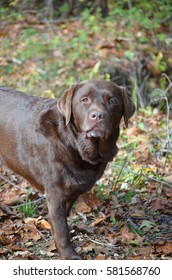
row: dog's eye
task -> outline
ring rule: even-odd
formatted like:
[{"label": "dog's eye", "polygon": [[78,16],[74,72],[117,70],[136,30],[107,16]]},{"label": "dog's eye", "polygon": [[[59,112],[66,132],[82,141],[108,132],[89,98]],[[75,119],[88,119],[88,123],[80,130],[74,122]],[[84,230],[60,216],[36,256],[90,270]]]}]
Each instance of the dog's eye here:
[{"label": "dog's eye", "polygon": [[110,98],[109,101],[110,106],[112,104],[118,105],[116,104],[118,104],[118,100],[115,98]]},{"label": "dog's eye", "polygon": [[82,97],[81,102],[84,103],[88,103],[89,102],[89,98],[85,96],[86,97]]}]

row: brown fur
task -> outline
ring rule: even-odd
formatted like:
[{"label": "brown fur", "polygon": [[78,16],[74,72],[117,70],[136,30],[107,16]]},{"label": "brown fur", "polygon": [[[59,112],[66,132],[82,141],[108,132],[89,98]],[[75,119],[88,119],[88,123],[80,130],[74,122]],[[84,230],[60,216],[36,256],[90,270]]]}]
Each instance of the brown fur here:
[{"label": "brown fur", "polygon": [[119,124],[123,115],[126,126],[128,125],[128,120],[134,112],[134,106],[132,102],[125,92],[125,89],[111,82],[90,80],[73,86],[59,99],[47,99],[30,96],[8,88],[0,87],[0,156],[8,167],[25,178],[40,191],[45,191],[47,198],[48,209],[56,245],[62,259],[80,259],[69,240],[69,234],[67,222],[67,217],[72,205],[79,195],[90,190],[95,183],[101,176],[108,162],[111,161],[118,151],[116,144],[119,134]]}]

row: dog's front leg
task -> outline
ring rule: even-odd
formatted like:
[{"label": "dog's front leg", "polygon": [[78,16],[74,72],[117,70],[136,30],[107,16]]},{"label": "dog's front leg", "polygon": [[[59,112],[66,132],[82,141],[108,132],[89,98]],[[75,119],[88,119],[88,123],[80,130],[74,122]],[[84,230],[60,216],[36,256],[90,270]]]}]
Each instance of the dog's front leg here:
[{"label": "dog's front leg", "polygon": [[71,209],[73,205],[77,198],[78,198],[79,194],[75,194],[73,195],[69,195],[71,196],[67,198],[66,203],[66,208],[67,218],[69,216],[70,212]]},{"label": "dog's front leg", "polygon": [[60,256],[61,259],[65,259],[76,260],[81,259],[80,257],[75,251],[70,241],[69,235],[69,231],[67,223],[66,203],[64,194],[62,189],[57,187],[48,187],[46,190],[48,208],[49,212],[50,220],[51,220],[53,233],[56,246],[59,252]]}]

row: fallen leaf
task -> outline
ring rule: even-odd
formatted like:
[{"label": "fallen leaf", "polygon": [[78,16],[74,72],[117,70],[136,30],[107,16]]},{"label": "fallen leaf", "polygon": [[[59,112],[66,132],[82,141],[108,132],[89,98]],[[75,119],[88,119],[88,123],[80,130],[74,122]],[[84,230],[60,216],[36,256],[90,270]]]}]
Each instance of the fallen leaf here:
[{"label": "fallen leaf", "polygon": [[139,228],[142,229],[142,228],[146,228],[150,229],[154,227],[156,224],[155,223],[148,220],[143,220]]},{"label": "fallen leaf", "polygon": [[51,230],[51,226],[49,222],[48,222],[44,219],[40,220],[37,222],[37,224],[38,228],[44,230]]},{"label": "fallen leaf", "polygon": [[161,73],[159,69],[158,70],[158,66],[156,62],[152,60],[148,60],[147,65],[148,70],[150,71],[152,75],[156,77],[157,75],[158,77]]},{"label": "fallen leaf", "polygon": [[163,199],[158,198],[154,199],[151,203],[151,212],[155,213],[154,212],[156,211],[164,208],[164,204],[162,200]]},{"label": "fallen leaf", "polygon": [[87,213],[91,211],[91,207],[87,205],[84,201],[79,202],[76,206],[76,208],[75,208],[77,213]]},{"label": "fallen leaf", "polygon": [[133,218],[141,218],[145,217],[145,211],[144,210],[134,209],[135,211],[132,215]]},{"label": "fallen leaf", "polygon": [[27,218],[24,220],[25,224],[34,224],[34,226],[37,222],[37,218],[29,218],[31,217]]},{"label": "fallen leaf", "polygon": [[109,253],[109,247],[104,245],[99,245],[95,244],[94,250],[97,256],[98,255],[103,254],[106,255],[104,254],[108,255]]},{"label": "fallen leaf", "polygon": [[37,241],[41,239],[42,238],[41,235],[39,235],[38,233],[32,236],[32,240]]},{"label": "fallen leaf", "polygon": [[93,227],[101,222],[107,218],[105,217],[100,217],[102,218],[98,218],[91,223],[92,228]]},{"label": "fallen leaf", "polygon": [[154,246],[156,247],[156,251],[159,253],[170,254],[172,254],[172,242],[166,242],[166,243],[162,245],[158,245]]},{"label": "fallen leaf", "polygon": [[96,210],[98,206],[101,206],[102,204],[101,200],[97,196],[95,193],[86,193],[81,196],[79,201],[81,202],[82,201],[86,203],[87,205],[91,207],[91,209],[95,209]]},{"label": "fallen leaf", "polygon": [[[27,258],[31,253],[28,251],[18,251],[14,253],[14,256],[17,257],[21,258],[24,259],[22,258],[26,259],[27,259]],[[15,257],[15,259],[16,259],[16,258]]]},{"label": "fallen leaf", "polygon": [[125,224],[124,224],[121,230],[121,241],[124,242],[131,240],[134,238],[134,234],[131,232],[130,231],[127,225]]},{"label": "fallen leaf", "polygon": [[12,250],[20,252],[19,251],[21,252],[22,251],[27,251],[27,249],[21,246],[17,245],[13,245],[12,248]]},{"label": "fallen leaf", "polygon": [[105,255],[101,254],[99,254],[96,258],[96,260],[105,260]]},{"label": "fallen leaf", "polygon": [[44,219],[41,218],[43,217],[40,217],[36,218],[26,218],[25,221],[26,224],[32,224],[39,228],[39,229],[43,229],[44,231],[44,229],[48,230],[46,229],[50,230],[51,228],[51,226],[49,222],[48,222]]},{"label": "fallen leaf", "polygon": [[145,247],[137,247],[137,255],[141,257],[139,258],[143,260],[144,259],[151,259],[151,254],[153,253],[154,249],[153,247],[149,246]]},{"label": "fallen leaf", "polygon": [[11,243],[11,239],[5,236],[1,235],[0,236],[0,245],[6,245]]},{"label": "fallen leaf", "polygon": [[23,199],[19,199],[20,196],[25,193],[25,191],[21,189],[14,189],[16,188],[9,186],[11,187],[6,188],[5,187],[1,193],[1,204],[4,205],[15,205],[19,203],[17,202],[23,202]]},{"label": "fallen leaf", "polygon": [[138,127],[134,125],[133,126],[127,129],[125,133],[126,133],[126,135],[130,136],[138,134]]},{"label": "fallen leaf", "polygon": [[172,175],[164,177],[163,178],[163,179],[165,182],[172,183]]},{"label": "fallen leaf", "polygon": [[26,224],[24,224],[23,227],[26,232],[29,232],[29,235],[36,235],[38,230],[37,230],[35,225],[30,223]]},{"label": "fallen leaf", "polygon": [[52,254],[54,253],[48,252],[45,250],[40,250],[39,252],[40,254],[46,256],[44,255],[48,256],[47,255],[51,256],[55,254]]},{"label": "fallen leaf", "polygon": [[83,248],[83,252],[86,252],[87,253],[95,249],[96,245],[92,243],[90,244],[86,245],[88,246],[83,246],[82,250]]}]

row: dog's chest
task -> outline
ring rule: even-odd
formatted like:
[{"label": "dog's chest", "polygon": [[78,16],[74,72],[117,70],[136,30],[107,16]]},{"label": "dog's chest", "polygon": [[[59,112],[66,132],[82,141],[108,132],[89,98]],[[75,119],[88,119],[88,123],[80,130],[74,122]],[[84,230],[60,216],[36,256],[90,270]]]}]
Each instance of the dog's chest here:
[{"label": "dog's chest", "polygon": [[97,166],[89,165],[87,167],[83,168],[83,166],[76,166],[75,169],[73,165],[71,169],[69,165],[64,168],[63,172],[63,176],[64,182],[66,187],[76,187],[82,190],[83,187],[83,191],[86,191],[92,188],[92,187],[99,178],[101,177],[106,166],[105,164],[98,164]]}]

